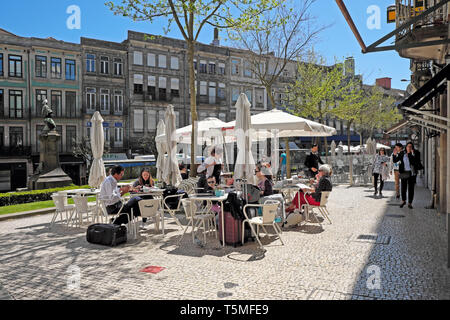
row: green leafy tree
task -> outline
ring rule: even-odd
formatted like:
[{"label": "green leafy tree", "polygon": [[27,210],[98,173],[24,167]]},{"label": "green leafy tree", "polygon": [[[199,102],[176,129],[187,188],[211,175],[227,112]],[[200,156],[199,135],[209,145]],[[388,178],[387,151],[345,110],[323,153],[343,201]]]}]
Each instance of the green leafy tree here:
[{"label": "green leafy tree", "polygon": [[[225,29],[232,28],[238,30],[244,30],[257,29],[262,23],[262,13],[277,7],[281,4],[276,0],[121,0],[117,0],[117,4],[113,1],[109,1],[105,3],[116,15],[121,15],[125,17],[129,17],[134,21],[147,21],[151,23],[160,18],[167,20],[167,26],[164,30],[167,35],[174,23],[187,43],[187,54],[188,58],[190,97],[192,125],[191,158],[191,167],[195,166],[195,138],[197,116],[194,59],[195,47],[200,34],[205,26],[207,25],[220,29]],[[195,175],[194,169],[190,174]]]}]

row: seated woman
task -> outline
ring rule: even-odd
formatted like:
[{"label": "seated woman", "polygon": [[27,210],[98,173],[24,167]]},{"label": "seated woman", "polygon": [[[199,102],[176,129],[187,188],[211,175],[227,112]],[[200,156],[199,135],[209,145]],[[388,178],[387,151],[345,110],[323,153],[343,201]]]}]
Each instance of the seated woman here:
[{"label": "seated woman", "polygon": [[[143,191],[144,186],[145,187],[154,187],[154,180],[153,180],[149,169],[144,167],[141,171],[139,178],[134,182],[132,186],[134,191],[138,192]],[[152,199],[154,198],[150,195],[145,195],[140,197],[143,199]]]},{"label": "seated woman", "polygon": [[266,167],[260,164],[258,164],[255,170],[255,173],[258,179],[258,183],[257,185],[258,187],[261,191],[261,196],[266,196],[273,195],[273,186],[271,178],[271,174],[270,170]]},{"label": "seated woman", "polygon": [[187,169],[184,164],[180,164],[179,167],[180,173],[181,175],[183,180],[187,180],[189,177],[189,175]]},{"label": "seated woman", "polygon": [[[330,176],[331,169],[330,166],[325,164],[320,166],[317,175],[318,181],[313,188],[300,190],[295,196],[290,206],[286,210],[287,213],[293,212],[295,209],[299,209],[305,203],[305,196],[308,204],[316,206],[320,205],[322,191],[332,191],[332,184]],[[312,193],[308,195],[306,192]],[[300,198],[300,204],[298,203]]]}]

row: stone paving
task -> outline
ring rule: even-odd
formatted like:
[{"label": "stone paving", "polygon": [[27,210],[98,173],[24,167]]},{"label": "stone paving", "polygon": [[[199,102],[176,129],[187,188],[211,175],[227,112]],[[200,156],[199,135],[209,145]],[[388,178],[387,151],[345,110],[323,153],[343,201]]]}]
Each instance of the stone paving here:
[{"label": "stone paving", "polygon": [[[266,251],[259,250],[254,242],[238,248],[228,247],[222,248],[216,239],[210,237],[204,249],[193,243],[189,233],[185,236],[180,246],[176,245],[182,230],[168,218],[166,238],[154,233],[153,228],[142,232],[137,240],[115,248],[104,247],[86,243],[84,229],[75,229],[57,226],[52,230],[47,229],[51,214],[0,222],[0,299],[199,299],[284,299],[288,300],[353,299],[450,299],[450,272],[447,268],[447,235],[445,229],[445,217],[432,210],[423,209],[429,202],[429,191],[416,187],[415,209],[399,208],[399,201],[393,198],[392,182],[387,182],[387,188],[382,199],[373,198],[373,188],[336,186],[331,194],[328,206],[333,224],[322,222],[323,230],[317,223],[285,230],[282,235],[285,246],[272,236],[263,239]],[[156,275],[139,272],[147,266],[159,266],[167,268]],[[379,235],[380,244],[358,239],[359,235]]]}]

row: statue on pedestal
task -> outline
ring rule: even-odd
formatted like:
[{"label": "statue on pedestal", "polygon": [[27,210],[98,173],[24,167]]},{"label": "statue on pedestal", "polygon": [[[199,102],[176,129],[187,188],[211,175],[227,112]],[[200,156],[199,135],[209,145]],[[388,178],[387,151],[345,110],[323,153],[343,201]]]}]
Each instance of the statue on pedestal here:
[{"label": "statue on pedestal", "polygon": [[43,129],[43,133],[48,133],[46,132],[52,131],[56,129],[56,125],[53,119],[52,118],[53,111],[52,110],[48,105],[48,101],[46,98],[43,102],[42,112],[41,112],[44,119],[45,128]]}]

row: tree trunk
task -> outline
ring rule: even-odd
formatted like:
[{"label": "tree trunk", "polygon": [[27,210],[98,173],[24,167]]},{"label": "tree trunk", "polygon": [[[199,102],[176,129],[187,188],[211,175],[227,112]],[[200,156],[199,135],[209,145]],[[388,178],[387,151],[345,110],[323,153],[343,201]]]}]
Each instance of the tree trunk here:
[{"label": "tree trunk", "polygon": [[190,176],[194,178],[197,174],[195,166],[196,157],[195,154],[195,149],[197,145],[197,141],[196,140],[197,136],[196,131],[197,133],[197,122],[196,97],[195,77],[194,64],[194,45],[193,41],[188,41],[188,55],[189,77],[189,86],[191,94],[190,93],[191,116],[192,125],[191,142],[191,153]]},{"label": "tree trunk", "polygon": [[271,87],[269,86],[267,86],[266,89],[269,99],[271,103],[272,109],[276,109],[276,107],[275,100],[273,96]]}]

